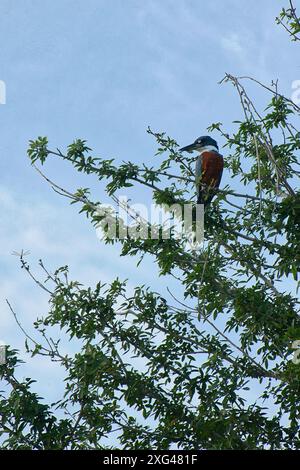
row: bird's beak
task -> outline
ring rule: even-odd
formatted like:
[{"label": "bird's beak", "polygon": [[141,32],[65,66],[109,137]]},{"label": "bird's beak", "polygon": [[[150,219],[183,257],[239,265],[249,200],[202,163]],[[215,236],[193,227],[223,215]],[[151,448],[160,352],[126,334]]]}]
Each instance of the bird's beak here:
[{"label": "bird's beak", "polygon": [[197,147],[196,146],[194,142],[193,144],[191,144],[179,149],[180,152],[184,152],[185,151],[191,153],[195,150],[196,150]]}]

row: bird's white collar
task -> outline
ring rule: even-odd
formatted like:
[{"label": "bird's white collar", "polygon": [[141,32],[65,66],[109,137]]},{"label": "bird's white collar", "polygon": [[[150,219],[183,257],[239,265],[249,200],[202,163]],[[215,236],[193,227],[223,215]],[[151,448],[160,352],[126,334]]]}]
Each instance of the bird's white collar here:
[{"label": "bird's white collar", "polygon": [[202,155],[202,153],[212,151],[218,152],[218,148],[212,145],[209,145],[200,149],[199,150],[199,154]]}]

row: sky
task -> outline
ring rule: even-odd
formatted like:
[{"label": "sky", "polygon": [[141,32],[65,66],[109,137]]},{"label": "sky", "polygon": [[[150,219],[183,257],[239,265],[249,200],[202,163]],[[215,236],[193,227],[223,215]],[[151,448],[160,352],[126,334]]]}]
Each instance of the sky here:
[{"label": "sky", "polygon": [[[176,139],[181,146],[206,133],[206,128],[213,122],[223,122],[225,129],[232,130],[232,121],[242,118],[237,96],[230,85],[218,84],[226,72],[236,75],[250,75],[268,84],[278,78],[281,90],[289,97],[292,93],[292,83],[300,78],[300,67],[295,60],[295,47],[284,30],[275,24],[275,19],[286,0],[212,0],[208,2],[196,0],[31,0],[0,0],[0,78],[6,85],[6,104],[0,104],[0,206],[1,214],[0,239],[0,340],[19,349],[24,358],[24,340],[5,302],[8,298],[25,327],[32,333],[32,323],[37,317],[47,313],[47,298],[19,268],[18,259],[10,254],[22,249],[31,251],[28,259],[35,272],[39,274],[38,261],[40,257],[51,270],[68,263],[72,277],[90,285],[99,280],[110,282],[118,275],[122,279],[129,278],[129,288],[144,283],[166,295],[167,284],[159,278],[157,270],[149,259],[137,270],[134,259],[119,258],[119,246],[111,248],[100,243],[93,228],[67,201],[55,194],[32,168],[26,155],[29,140],[48,135],[50,147],[64,149],[76,138],[86,139],[97,155],[119,161],[128,160],[138,163],[150,163],[155,151],[155,142],[146,132],[148,126],[157,131],[164,131]],[[54,160],[47,163],[45,171],[49,177],[70,191],[92,184],[95,199],[106,198],[101,184],[76,173],[70,166]],[[39,379],[40,394],[57,399],[57,384],[61,371],[53,365],[46,370],[39,359],[31,360],[21,370]],[[259,107],[264,107],[267,98],[260,90],[250,87]],[[225,172],[222,185],[230,184],[230,175]]]}]

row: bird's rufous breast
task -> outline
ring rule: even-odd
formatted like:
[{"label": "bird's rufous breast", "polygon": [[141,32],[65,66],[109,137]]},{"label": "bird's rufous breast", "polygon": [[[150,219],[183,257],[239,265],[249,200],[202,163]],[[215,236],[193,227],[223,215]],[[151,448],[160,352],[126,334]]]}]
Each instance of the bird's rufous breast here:
[{"label": "bird's rufous breast", "polygon": [[216,152],[212,151],[202,152],[201,158],[202,156],[202,173],[201,182],[210,187],[214,188],[218,188],[221,180],[224,164],[222,155]]}]

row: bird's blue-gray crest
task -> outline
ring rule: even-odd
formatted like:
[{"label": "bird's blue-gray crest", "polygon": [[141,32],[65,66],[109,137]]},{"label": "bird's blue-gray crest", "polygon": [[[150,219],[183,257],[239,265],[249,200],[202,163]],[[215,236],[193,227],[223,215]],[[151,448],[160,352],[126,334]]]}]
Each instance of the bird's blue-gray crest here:
[{"label": "bird's blue-gray crest", "polygon": [[178,150],[181,152],[184,151],[190,152],[190,153],[196,150],[200,150],[210,146],[215,147],[218,151],[218,145],[216,141],[212,138],[209,136],[201,136],[196,139],[193,143]]}]

